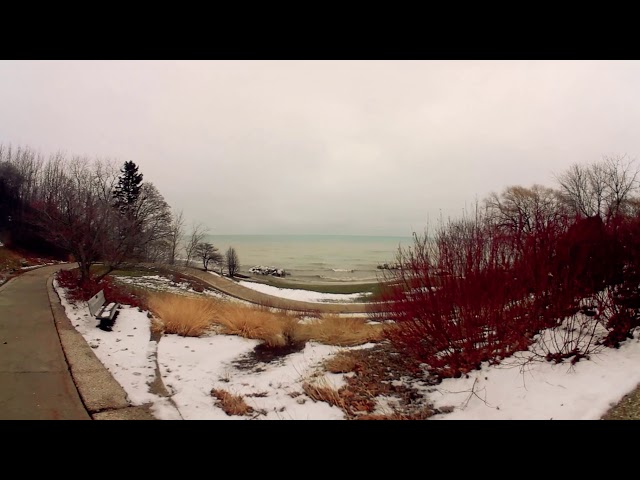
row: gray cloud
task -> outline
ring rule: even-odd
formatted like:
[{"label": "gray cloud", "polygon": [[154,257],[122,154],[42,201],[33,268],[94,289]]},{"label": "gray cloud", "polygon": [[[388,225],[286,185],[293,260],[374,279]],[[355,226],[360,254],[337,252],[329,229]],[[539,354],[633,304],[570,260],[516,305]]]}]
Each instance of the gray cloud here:
[{"label": "gray cloud", "polygon": [[0,66],[0,142],[31,146],[46,154],[59,150],[124,161],[134,160],[175,209],[184,209],[187,219],[205,222],[216,234],[255,233],[407,234],[443,214],[456,216],[476,199],[512,184],[553,184],[553,176],[576,162],[590,162],[609,154],[628,154],[635,159],[640,151],[640,96],[636,91],[640,76],[640,61],[233,61],[1,61]]}]

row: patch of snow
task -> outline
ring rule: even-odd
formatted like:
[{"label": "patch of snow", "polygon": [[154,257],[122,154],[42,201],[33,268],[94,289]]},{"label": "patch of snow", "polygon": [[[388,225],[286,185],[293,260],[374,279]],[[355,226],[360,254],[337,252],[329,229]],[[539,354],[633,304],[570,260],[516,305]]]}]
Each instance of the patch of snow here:
[{"label": "patch of snow", "polygon": [[157,275],[148,275],[135,277],[127,276],[113,276],[117,281],[125,284],[143,288],[150,290],[167,292],[180,294],[201,295],[206,295],[222,299],[232,299],[230,297],[214,290],[206,289],[202,292],[198,292],[193,289],[188,282],[176,283],[165,277]]},{"label": "patch of snow", "polygon": [[636,331],[636,338],[628,340],[617,349],[607,348],[585,360],[581,360],[572,366],[568,363],[555,364],[543,361],[532,361],[533,351],[521,352],[503,361],[500,365],[490,366],[486,363],[478,370],[469,373],[469,378],[447,379],[436,387],[437,393],[430,395],[435,407],[452,406],[456,408],[452,413],[433,417],[444,419],[599,419],[613,405],[640,383],[640,340]]},{"label": "patch of snow", "polygon": [[354,294],[334,294],[296,289],[281,288],[259,283],[242,281],[237,282],[243,286],[263,293],[282,298],[293,300],[303,301],[317,303],[352,303],[357,299],[361,298],[363,294],[358,293]]},{"label": "patch of snow", "polygon": [[[134,405],[162,402],[163,398],[149,392],[149,385],[155,378],[155,357],[157,353],[157,343],[150,340],[150,321],[145,312],[139,312],[137,308],[126,306],[121,307],[111,332],[105,332],[97,327],[98,321],[90,314],[86,301],[74,306],[68,302],[65,291],[54,279],[54,285],[59,295],[66,314],[76,329],[93,349],[96,356],[124,389],[130,401]],[[166,412],[168,408],[160,408],[161,412]]]},{"label": "patch of snow", "polygon": [[[301,383],[310,370],[335,352],[336,348],[309,342],[303,351],[289,355],[285,359],[267,364],[259,364],[259,368],[248,370],[238,369],[232,362],[250,353],[259,342],[235,336],[219,335],[196,338],[187,338],[168,334],[161,340],[159,351],[160,367],[164,383],[174,392],[173,399],[185,419],[248,419],[253,417],[228,416],[220,407],[215,406],[215,398],[211,396],[211,389],[220,389],[244,397],[246,404],[263,413],[255,418],[272,419],[343,419],[342,411],[325,403],[315,403],[303,394],[295,395],[302,392]],[[298,401],[301,397],[305,399],[304,404]],[[289,394],[294,392],[294,398]]]}]

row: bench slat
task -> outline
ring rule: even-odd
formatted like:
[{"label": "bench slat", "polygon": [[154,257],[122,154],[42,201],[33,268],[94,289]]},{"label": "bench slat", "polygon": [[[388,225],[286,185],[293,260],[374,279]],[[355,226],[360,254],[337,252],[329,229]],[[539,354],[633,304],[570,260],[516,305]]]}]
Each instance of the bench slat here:
[{"label": "bench slat", "polygon": [[105,301],[106,301],[103,290],[100,290],[98,293],[89,299],[88,304],[90,312],[93,316],[99,319],[110,319],[114,316],[116,311],[119,306],[116,302],[112,302],[105,306]]}]

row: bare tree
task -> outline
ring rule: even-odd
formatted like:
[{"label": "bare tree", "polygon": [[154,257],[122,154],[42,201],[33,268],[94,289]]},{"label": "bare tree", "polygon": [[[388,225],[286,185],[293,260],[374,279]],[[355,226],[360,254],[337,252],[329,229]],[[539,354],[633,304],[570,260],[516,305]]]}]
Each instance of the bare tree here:
[{"label": "bare tree", "polygon": [[135,216],[140,234],[133,251],[134,257],[153,262],[166,259],[169,255],[171,238],[171,226],[172,220],[170,207],[153,183],[146,182],[141,185],[140,195],[137,201]]},{"label": "bare tree", "polygon": [[236,252],[233,247],[229,247],[225,254],[226,260],[226,265],[229,277],[234,277],[238,271],[240,267],[239,260]]},{"label": "bare tree", "polygon": [[147,182],[141,186],[140,194],[124,212],[113,206],[113,193],[118,181],[118,169],[114,162],[99,160],[91,161],[83,157],[73,157],[69,160],[61,153],[50,156],[47,162],[43,164],[40,158],[28,150],[19,150],[16,154],[4,149],[0,153],[2,157],[11,157],[24,183],[20,195],[26,207],[25,220],[45,240],[57,247],[70,252],[78,263],[83,280],[89,278],[91,265],[97,262],[104,262],[108,268],[103,277],[123,262],[132,259],[145,259],[153,261],[167,256],[171,223],[170,209],[162,196],[153,184]]},{"label": "bare tree", "polygon": [[222,263],[223,257],[219,252],[219,249],[210,243],[199,243],[196,248],[196,253],[197,257],[201,259],[203,263],[204,270],[207,271],[208,269],[209,263],[219,264]]},{"label": "bare tree", "polygon": [[197,246],[201,243],[208,232],[208,230],[202,223],[192,224],[192,228],[190,236],[187,240],[185,247],[186,256],[185,265],[189,266],[192,259],[195,255]]},{"label": "bare tree", "polygon": [[485,201],[488,215],[499,226],[512,232],[521,232],[525,234],[529,234],[544,227],[554,220],[558,214],[565,214],[564,209],[561,203],[559,191],[539,185],[534,185],[530,188],[519,186],[510,186],[501,194],[492,193]]},{"label": "bare tree", "polygon": [[180,245],[182,237],[184,233],[184,216],[182,210],[175,215],[174,215],[172,220],[170,232],[169,243],[169,251],[167,260],[169,264],[174,265],[176,258],[178,249]]},{"label": "bare tree", "polygon": [[623,156],[616,156],[614,157],[605,157],[603,162],[604,180],[607,190],[607,220],[618,215],[620,213],[629,213],[625,210],[632,210],[629,205],[633,203],[631,195],[638,190],[638,177],[640,170],[633,161]]},{"label": "bare tree", "polygon": [[573,164],[568,171],[557,177],[566,203],[578,216],[585,217],[599,216],[607,223],[625,209],[631,196],[638,188],[638,175],[640,171],[633,161],[624,156],[615,156],[611,157],[604,157],[602,161],[586,165]]},{"label": "bare tree", "polygon": [[104,192],[109,189],[110,176],[99,174],[104,171],[97,161],[92,166],[86,159],[77,157],[68,162],[61,156],[52,159],[45,167],[43,174],[46,187],[41,198],[34,204],[38,212],[29,220],[39,229],[44,237],[54,244],[72,253],[78,263],[82,279],[88,279],[90,275],[90,267],[104,255],[105,245],[108,241],[114,219],[113,210],[109,203],[104,201]]},{"label": "bare tree", "polygon": [[140,192],[137,197],[127,209],[119,209],[111,203],[109,196],[112,192],[104,196],[104,201],[109,203],[112,214],[111,226],[103,240],[103,259],[108,268],[102,276],[106,275],[126,261],[137,261],[141,260],[154,262],[167,258],[170,245],[171,223],[171,214],[169,206],[157,189],[152,183],[146,182],[141,185]]}]

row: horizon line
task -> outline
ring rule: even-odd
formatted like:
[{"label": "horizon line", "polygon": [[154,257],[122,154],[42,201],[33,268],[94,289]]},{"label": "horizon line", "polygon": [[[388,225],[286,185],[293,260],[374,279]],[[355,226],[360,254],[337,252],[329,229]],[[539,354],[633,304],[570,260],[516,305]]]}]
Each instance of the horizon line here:
[{"label": "horizon line", "polygon": [[410,234],[406,235],[392,234],[347,234],[343,233],[339,234],[331,233],[214,233],[216,234],[208,232],[207,235],[218,236],[351,236],[374,237],[388,237],[411,238]]}]

